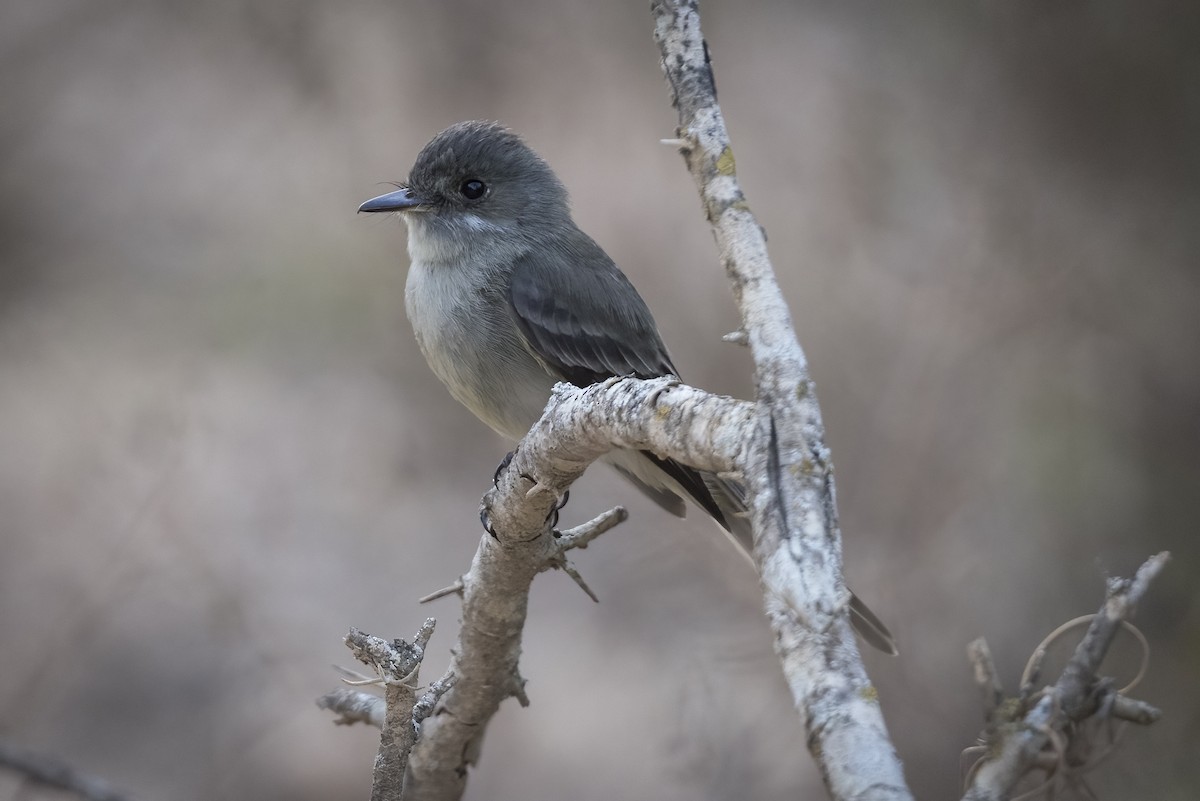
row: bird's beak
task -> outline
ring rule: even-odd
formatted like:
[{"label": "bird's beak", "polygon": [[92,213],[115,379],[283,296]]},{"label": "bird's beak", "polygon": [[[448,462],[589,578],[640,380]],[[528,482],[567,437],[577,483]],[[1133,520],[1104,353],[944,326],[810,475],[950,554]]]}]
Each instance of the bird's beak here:
[{"label": "bird's beak", "polygon": [[425,201],[412,193],[408,187],[402,187],[396,191],[376,197],[366,201],[359,207],[358,212],[397,212],[415,209],[425,205]]}]

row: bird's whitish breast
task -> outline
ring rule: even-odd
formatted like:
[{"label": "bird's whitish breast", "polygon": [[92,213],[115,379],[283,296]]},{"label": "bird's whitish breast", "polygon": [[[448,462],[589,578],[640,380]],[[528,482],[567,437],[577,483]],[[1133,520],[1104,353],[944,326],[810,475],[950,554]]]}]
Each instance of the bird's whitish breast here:
[{"label": "bird's whitish breast", "polygon": [[483,271],[465,273],[460,266],[441,263],[432,265],[413,261],[406,281],[406,310],[420,348],[430,366],[452,395],[492,429],[511,439],[519,439],[540,416],[555,381],[523,346],[505,302],[495,296],[498,288],[487,284],[489,277]]}]

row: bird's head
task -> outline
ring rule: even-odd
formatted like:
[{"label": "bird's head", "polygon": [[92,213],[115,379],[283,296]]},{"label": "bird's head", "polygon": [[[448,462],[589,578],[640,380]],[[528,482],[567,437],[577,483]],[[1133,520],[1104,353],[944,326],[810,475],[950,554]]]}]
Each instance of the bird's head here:
[{"label": "bird's head", "polygon": [[359,212],[400,212],[413,235],[431,240],[429,244],[444,251],[452,242],[455,249],[471,249],[531,242],[550,236],[564,224],[571,225],[566,191],[549,166],[513,132],[497,123],[470,121],[453,125],[435,136],[419,153],[406,181],[399,183],[396,191],[368,200],[359,208]]}]

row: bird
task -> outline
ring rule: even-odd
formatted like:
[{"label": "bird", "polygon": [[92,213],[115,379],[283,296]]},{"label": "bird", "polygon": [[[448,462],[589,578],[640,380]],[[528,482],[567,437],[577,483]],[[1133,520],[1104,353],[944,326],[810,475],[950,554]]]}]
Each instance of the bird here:
[{"label": "bird", "polygon": [[[405,308],[419,347],[430,368],[457,401],[502,437],[517,443],[541,416],[556,382],[585,387],[620,375],[646,379],[678,375],[646,302],[606,252],[573,222],[567,190],[548,164],[513,131],[495,122],[465,120],[437,133],[418,153],[406,180],[394,184],[397,190],[362,202],[359,213],[397,213],[407,226],[410,264],[405,287]],[[753,552],[753,533],[747,517],[745,488],[737,481],[698,470],[650,452],[615,449],[604,460],[647,497],[672,515],[683,517],[689,500],[711,517],[747,557]],[[882,622],[852,592],[849,607],[852,625],[866,642],[890,655],[896,653],[895,641]]]}]

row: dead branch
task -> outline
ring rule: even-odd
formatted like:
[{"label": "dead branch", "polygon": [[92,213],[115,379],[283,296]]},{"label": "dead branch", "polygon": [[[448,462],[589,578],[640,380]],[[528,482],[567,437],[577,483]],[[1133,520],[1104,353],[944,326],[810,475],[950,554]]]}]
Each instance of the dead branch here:
[{"label": "dead branch", "polygon": [[[397,801],[402,797],[406,770],[412,748],[417,739],[422,721],[428,716],[439,698],[453,685],[455,678],[453,672],[431,686],[423,699],[418,699],[418,676],[425,649],[433,633],[436,621],[428,617],[411,642],[398,639],[387,641],[352,628],[344,641],[359,660],[373,669],[378,679],[345,680],[347,684],[358,686],[379,686],[383,688],[385,707],[381,728],[380,748],[375,761],[371,801]],[[343,696],[340,723],[348,723],[350,713],[369,718],[372,708],[360,698],[354,706]]]},{"label": "dead branch", "polygon": [[[1148,559],[1131,579],[1109,579],[1106,600],[1055,684],[1029,696],[986,705],[988,723],[984,735],[986,755],[971,771],[964,801],[1000,801],[1011,798],[1018,783],[1037,768],[1050,774],[1046,784],[1058,778],[1067,778],[1093,765],[1099,759],[1091,754],[1093,732],[1082,724],[1112,718],[1144,724],[1155,722],[1161,713],[1149,704],[1124,697],[1111,681],[1098,676],[1099,668],[1118,631],[1125,625],[1152,582],[1170,558],[1165,551]],[[992,667],[987,682],[1000,689]],[[978,663],[980,647],[973,643],[972,659]],[[982,673],[977,663],[977,677]]]},{"label": "dead branch", "polygon": [[807,726],[809,750],[820,765],[825,783],[834,799],[911,799],[847,618],[848,594],[841,575],[841,547],[831,460],[813,382],[770,263],[763,231],[751,211],[737,179],[733,152],[716,97],[714,78],[695,0],[655,0],[652,4],[663,67],[679,117],[678,146],[695,181],[742,316],[742,331],[754,358],[757,405],[754,431],[741,458],[749,492],[756,540],[755,557],[763,580],[765,605],[789,688]]},{"label": "dead branch", "polygon": [[518,663],[530,584],[539,571],[567,567],[566,551],[581,547],[625,518],[624,510],[613,510],[556,537],[550,523],[558,501],[590,463],[615,447],[642,449],[669,455],[711,472],[731,470],[752,415],[752,404],[703,392],[669,379],[615,379],[583,389],[560,383],[540,421],[521,442],[507,467],[498,473],[496,486],[483,498],[484,515],[493,532],[482,539],[469,571],[461,579],[463,627],[452,653],[451,670],[457,678],[424,725],[409,762],[405,799],[455,799],[462,795],[469,766],[475,762],[487,724],[505,698],[512,696],[527,705]]}]

